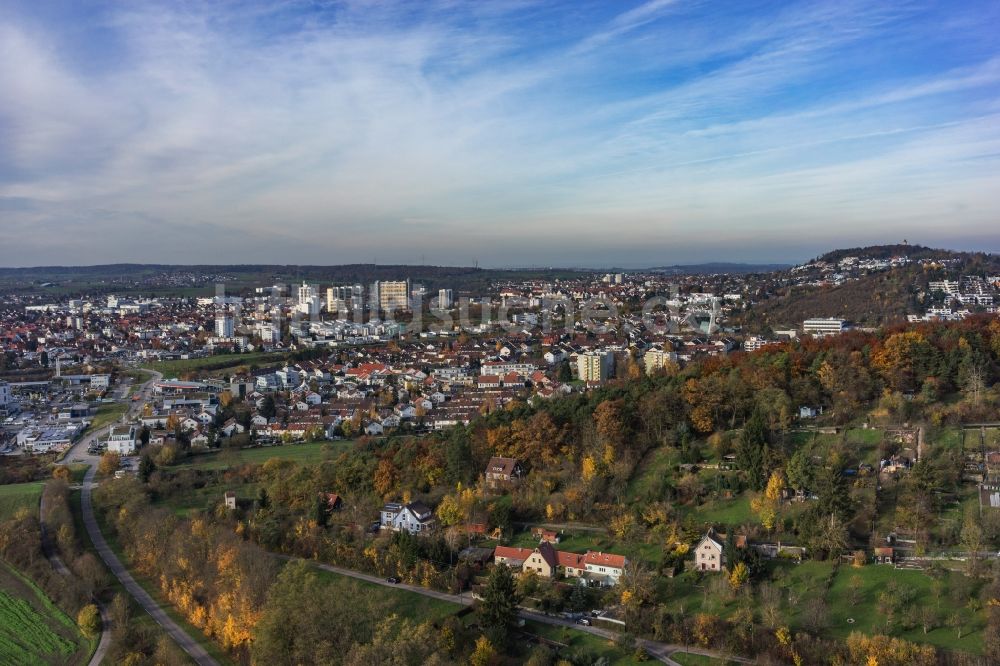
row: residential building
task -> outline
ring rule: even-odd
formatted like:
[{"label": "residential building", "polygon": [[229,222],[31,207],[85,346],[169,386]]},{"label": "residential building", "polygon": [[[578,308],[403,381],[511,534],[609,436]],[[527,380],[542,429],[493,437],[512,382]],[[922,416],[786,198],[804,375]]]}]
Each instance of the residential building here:
[{"label": "residential building", "polygon": [[543,542],[533,549],[498,546],[494,553],[494,562],[503,563],[515,569],[519,569],[523,572],[528,571],[533,571],[541,577],[552,578],[557,571],[558,563],[557,553],[550,543]]},{"label": "residential building", "polygon": [[375,286],[377,294],[377,301],[379,310],[384,313],[406,311],[410,309],[409,295],[410,293],[410,282],[408,279],[404,281],[376,281]]},{"label": "residential building", "polygon": [[8,405],[12,404],[13,399],[9,383],[3,380],[0,380],[0,410],[5,412],[9,409]]},{"label": "residential building", "polygon": [[710,530],[699,542],[695,548],[695,559],[696,569],[700,571],[721,571],[725,566],[725,557],[723,544],[717,540],[717,536],[713,530]]},{"label": "residential building", "polygon": [[111,428],[107,441],[107,451],[110,453],[117,453],[121,455],[133,455],[136,451],[138,445],[137,438],[137,428],[133,425],[127,426],[116,426]]},{"label": "residential building", "polygon": [[614,370],[614,356],[612,352],[608,351],[593,351],[580,354],[577,359],[578,371],[578,378],[582,381],[594,381],[601,382],[606,381],[611,378]]},{"label": "residential building", "polygon": [[440,289],[438,295],[438,307],[442,309],[450,309],[453,304],[453,289]]},{"label": "residential building", "polygon": [[643,359],[645,365],[646,373],[651,374],[656,371],[673,365],[677,363],[677,353],[672,351],[654,348],[645,352]]},{"label": "residential building", "polygon": [[408,504],[394,503],[388,503],[383,506],[380,518],[380,528],[396,531],[406,531],[413,535],[425,533],[433,529],[436,522],[431,509],[424,502],[416,501]]},{"label": "residential building", "polygon": [[215,335],[219,338],[232,338],[234,334],[234,319],[229,313],[220,313],[216,316],[215,325]]},{"label": "residential building", "polygon": [[496,489],[507,488],[517,483],[523,475],[523,470],[518,460],[514,458],[498,457],[492,457],[489,462],[484,473],[487,488]]},{"label": "residential building", "polygon": [[625,556],[600,552],[589,551],[583,556],[584,576],[590,582],[604,586],[617,584],[624,572],[627,562]]}]

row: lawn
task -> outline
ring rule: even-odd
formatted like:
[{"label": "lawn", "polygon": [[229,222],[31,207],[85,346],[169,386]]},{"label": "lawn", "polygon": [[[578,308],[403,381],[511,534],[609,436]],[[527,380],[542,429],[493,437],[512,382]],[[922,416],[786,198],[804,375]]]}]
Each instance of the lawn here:
[{"label": "lawn", "polygon": [[280,362],[286,358],[286,353],[275,353],[257,352],[259,353],[235,354],[222,354],[192,359],[174,360],[150,363],[143,367],[162,373],[165,378],[174,378],[183,374],[200,371],[214,371],[244,365],[261,365]]},{"label": "lawn", "polygon": [[629,483],[627,491],[628,500],[653,500],[660,498],[663,481],[671,476],[670,472],[677,461],[677,454],[672,450],[664,447],[655,449],[647,454],[641,462]]},{"label": "lawn", "polygon": [[346,599],[362,597],[386,604],[392,613],[419,623],[427,621],[438,622],[462,610],[464,606],[430,597],[402,589],[396,589],[345,576],[322,569],[315,569],[316,574],[330,592],[339,598]]},{"label": "lawn", "polygon": [[669,656],[674,661],[684,666],[726,666],[740,663],[735,661],[683,652],[675,652]]},{"label": "lawn", "polygon": [[354,446],[354,440],[340,440],[336,441],[322,441],[238,449],[212,451],[193,455],[174,467],[177,468],[223,469],[244,464],[262,464],[272,458],[288,460],[303,464],[311,464],[328,458],[333,459]]},{"label": "lawn", "polygon": [[36,515],[44,483],[42,481],[25,483],[6,485],[0,485],[0,522],[10,519],[22,508],[29,510]]},{"label": "lawn", "polygon": [[524,628],[524,632],[531,635],[537,636],[566,645],[571,650],[578,650],[587,652],[593,659],[573,663],[591,663],[594,659],[603,658],[610,664],[617,666],[631,666],[646,662],[640,662],[631,655],[624,652],[606,639],[568,627],[562,627],[545,624],[527,619]]},{"label": "lawn", "polygon": [[259,490],[259,484],[249,483],[236,485],[219,483],[208,485],[204,487],[187,490],[182,493],[175,493],[163,499],[161,503],[179,517],[186,517],[193,511],[202,511],[209,512],[217,505],[222,503],[224,494],[228,489],[236,492],[238,500],[250,500],[257,497]]},{"label": "lawn", "polygon": [[684,509],[694,517],[700,523],[716,525],[731,525],[736,526],[757,521],[753,514],[750,504],[750,496],[745,492],[731,499],[717,499],[693,508],[689,507]]},{"label": "lawn", "polygon": [[92,643],[81,635],[74,622],[53,604],[38,588],[5,564],[0,567],[0,664],[79,664],[85,662],[91,651]]}]

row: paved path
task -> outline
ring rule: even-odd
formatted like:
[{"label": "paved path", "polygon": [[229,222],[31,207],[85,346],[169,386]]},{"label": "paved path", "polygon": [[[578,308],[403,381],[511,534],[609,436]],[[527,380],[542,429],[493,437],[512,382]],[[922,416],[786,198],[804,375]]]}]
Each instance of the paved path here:
[{"label": "paved path", "polygon": [[[475,602],[470,593],[466,592],[457,595],[403,583],[393,584],[380,577],[310,560],[305,560],[314,566],[330,572],[395,589],[400,589],[459,605],[470,606]],[[659,661],[674,666],[681,666],[670,657],[677,652],[687,652],[720,659],[724,659],[749,664],[754,661],[742,657],[730,656],[716,651],[687,646],[668,644],[639,638],[638,644]],[[599,627],[580,625],[570,620],[525,609],[518,612],[522,618],[556,626],[564,626],[610,640],[615,640],[617,632]],[[281,559],[297,559],[281,555]]]},{"label": "paved path", "polygon": [[[206,650],[176,623],[134,579],[112,550],[101,532],[93,510],[92,495],[99,457],[87,453],[89,447],[110,429],[111,425],[87,435],[74,445],[64,458],[65,463],[83,463],[89,465],[81,490],[81,506],[84,524],[99,556],[128,592],[182,649],[197,663],[203,666],[217,666],[218,662],[208,654]],[[143,399],[131,403],[128,412],[129,417],[136,416],[149,392],[152,382],[161,380],[162,374],[150,371],[153,376],[136,391]],[[102,619],[106,617],[102,611]]]},{"label": "paved path", "polygon": [[[47,513],[46,495],[43,491],[40,501],[39,518],[42,549],[46,557],[55,571],[64,577],[71,578],[73,574],[64,563],[54,547],[45,522],[45,517]],[[95,597],[93,600],[99,610],[102,621],[102,628],[99,642],[87,666],[97,666],[103,662],[111,644],[111,634],[110,613],[105,604]]]}]

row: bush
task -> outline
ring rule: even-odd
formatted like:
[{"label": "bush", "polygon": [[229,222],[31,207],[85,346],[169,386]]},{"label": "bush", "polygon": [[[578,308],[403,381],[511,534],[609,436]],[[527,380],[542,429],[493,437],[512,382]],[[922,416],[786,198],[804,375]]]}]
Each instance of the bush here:
[{"label": "bush", "polygon": [[77,623],[82,633],[88,638],[94,638],[100,633],[101,627],[101,620],[98,608],[93,604],[88,604],[79,611],[77,618]]}]

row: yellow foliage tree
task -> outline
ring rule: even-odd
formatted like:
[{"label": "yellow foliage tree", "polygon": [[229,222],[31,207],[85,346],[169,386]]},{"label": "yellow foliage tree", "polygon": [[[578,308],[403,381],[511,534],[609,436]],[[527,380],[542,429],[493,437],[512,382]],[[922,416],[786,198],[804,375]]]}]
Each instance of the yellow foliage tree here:
[{"label": "yellow foliage tree", "polygon": [[474,650],[470,658],[470,662],[471,666],[489,666],[496,656],[496,651],[491,642],[484,636],[480,636],[476,641]]},{"label": "yellow foliage tree", "polygon": [[749,578],[750,573],[749,569],[745,563],[739,561],[732,569],[729,574],[728,579],[730,586],[737,591],[742,588]]}]

